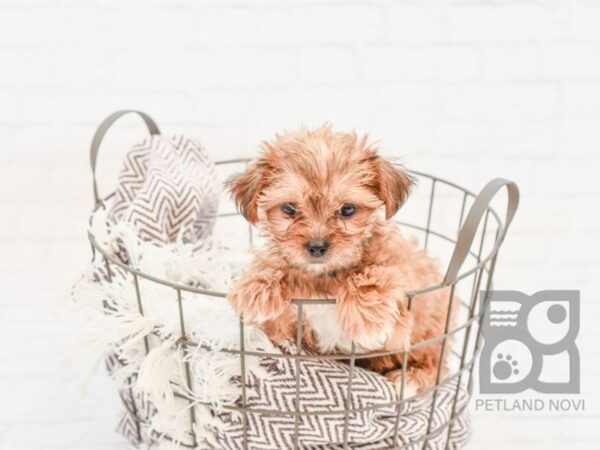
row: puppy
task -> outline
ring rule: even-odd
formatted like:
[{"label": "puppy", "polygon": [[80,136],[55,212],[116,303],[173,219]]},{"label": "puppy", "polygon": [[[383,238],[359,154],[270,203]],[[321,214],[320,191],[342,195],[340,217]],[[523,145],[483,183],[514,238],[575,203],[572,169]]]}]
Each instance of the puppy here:
[{"label": "puppy", "polygon": [[[448,289],[436,290],[415,297],[409,312],[406,292],[439,283],[442,278],[433,259],[413,241],[406,240],[390,220],[409,196],[413,180],[406,172],[380,157],[364,136],[333,131],[328,124],[314,130],[301,129],[278,136],[272,141],[262,143],[262,156],[231,181],[229,186],[239,210],[250,223],[257,225],[266,239],[266,245],[256,253],[253,262],[231,290],[229,299],[235,310],[242,314],[246,323],[258,323],[273,341],[280,344],[295,338],[297,309],[290,301],[295,298],[335,298],[335,305],[306,306],[303,321],[303,339],[306,346],[320,352],[349,351],[353,341],[358,351],[401,351],[418,342],[443,334],[449,300]],[[409,352],[406,371],[405,398],[434,385],[440,363],[441,341]],[[357,364],[383,374],[400,389],[402,352],[391,355],[357,360]]]}]

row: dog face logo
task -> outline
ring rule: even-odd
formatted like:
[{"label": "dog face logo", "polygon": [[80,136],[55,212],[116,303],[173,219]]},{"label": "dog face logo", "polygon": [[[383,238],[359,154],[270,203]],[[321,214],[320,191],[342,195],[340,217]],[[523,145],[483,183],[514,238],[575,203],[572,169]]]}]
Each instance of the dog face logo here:
[{"label": "dog face logo", "polygon": [[542,393],[579,393],[580,388],[579,369],[579,354],[575,341],[579,328],[579,291],[541,291],[531,296],[515,291],[482,291],[480,296],[484,310],[482,329],[484,340],[479,369],[481,393],[518,393],[530,388]]}]

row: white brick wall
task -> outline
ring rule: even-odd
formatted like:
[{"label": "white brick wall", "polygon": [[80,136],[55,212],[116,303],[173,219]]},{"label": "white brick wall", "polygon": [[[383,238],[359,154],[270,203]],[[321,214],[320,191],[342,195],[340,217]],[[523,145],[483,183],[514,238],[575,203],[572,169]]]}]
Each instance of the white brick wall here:
[{"label": "white brick wall", "polygon": [[[164,128],[198,135],[219,158],[251,154],[260,140],[281,129],[330,120],[339,128],[369,131],[386,153],[401,155],[410,167],[438,174],[477,190],[491,177],[504,176],[520,182],[523,203],[500,258],[496,286],[533,291],[549,288],[582,289],[583,320],[579,339],[587,413],[562,417],[477,413],[472,449],[593,449],[600,438],[598,342],[600,250],[599,182],[600,156],[600,3],[590,0],[356,1],[260,1],[0,0],[0,182],[0,206],[4,212],[0,228],[0,299],[0,449],[38,449],[125,448],[122,440],[112,432],[117,401],[102,371],[95,373],[86,398],[76,396],[76,382],[87,366],[81,363],[65,367],[62,360],[78,320],[53,313],[52,300],[66,286],[69,274],[87,261],[89,254],[82,230],[91,201],[87,148],[96,124],[108,113],[122,107],[148,110]],[[105,190],[126,144],[142,129],[132,118],[108,138],[101,161]]]}]

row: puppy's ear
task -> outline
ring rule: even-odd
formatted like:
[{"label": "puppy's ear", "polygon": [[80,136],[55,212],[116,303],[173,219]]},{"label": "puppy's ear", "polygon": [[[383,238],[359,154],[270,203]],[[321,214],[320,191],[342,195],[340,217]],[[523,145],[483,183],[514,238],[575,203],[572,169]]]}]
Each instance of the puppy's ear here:
[{"label": "puppy's ear", "polygon": [[234,176],[229,180],[227,184],[238,209],[241,213],[251,224],[255,224],[258,220],[257,209],[257,201],[260,194],[265,186],[265,179],[268,169],[266,161],[263,158],[250,164],[244,172]]},{"label": "puppy's ear", "polygon": [[375,160],[376,176],[376,190],[379,197],[385,204],[386,219],[391,218],[406,201],[415,182],[414,178],[407,174],[404,170],[385,159],[377,156]]}]

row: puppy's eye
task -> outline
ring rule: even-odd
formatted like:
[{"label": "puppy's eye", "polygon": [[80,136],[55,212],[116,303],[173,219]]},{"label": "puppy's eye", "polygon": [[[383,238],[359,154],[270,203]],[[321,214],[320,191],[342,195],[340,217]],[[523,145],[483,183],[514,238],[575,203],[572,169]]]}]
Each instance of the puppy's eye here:
[{"label": "puppy's eye", "polygon": [[281,209],[283,213],[289,216],[293,216],[296,215],[297,211],[295,207],[292,203],[288,202],[281,204]]},{"label": "puppy's eye", "polygon": [[354,214],[356,210],[356,206],[352,204],[343,204],[341,208],[339,210],[339,215],[344,217],[348,217],[353,215]]}]

